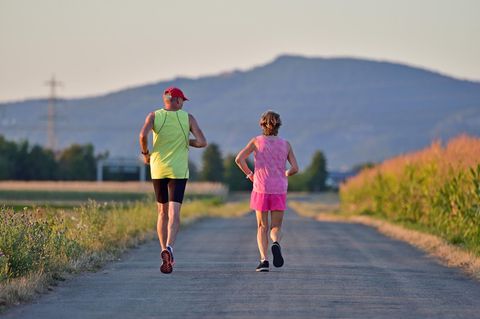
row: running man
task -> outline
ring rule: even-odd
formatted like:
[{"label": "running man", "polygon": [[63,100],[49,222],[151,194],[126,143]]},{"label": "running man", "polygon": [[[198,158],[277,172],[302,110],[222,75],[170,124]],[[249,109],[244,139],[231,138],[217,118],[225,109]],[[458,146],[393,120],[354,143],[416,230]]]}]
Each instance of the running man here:
[{"label": "running man", "polygon": [[[182,110],[184,101],[189,101],[180,89],[173,87],[166,89],[163,95],[164,108],[155,111],[148,114],[139,136],[141,152],[145,164],[150,164],[151,176],[156,197],[158,214],[157,225],[157,230],[161,251],[162,264],[159,271],[167,274],[172,272],[174,263],[173,248],[180,224],[180,211],[187,181],[189,177],[188,160],[189,146],[203,149],[208,143],[194,116]],[[150,154],[148,147],[148,134],[153,131],[153,148]],[[194,138],[190,140],[190,132]]]}]

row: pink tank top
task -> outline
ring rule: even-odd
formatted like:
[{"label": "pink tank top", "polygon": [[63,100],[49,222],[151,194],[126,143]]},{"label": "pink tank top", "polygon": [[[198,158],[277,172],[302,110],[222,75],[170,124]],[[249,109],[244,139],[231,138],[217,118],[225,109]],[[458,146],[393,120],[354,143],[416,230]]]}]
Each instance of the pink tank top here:
[{"label": "pink tank top", "polygon": [[287,192],[288,181],[285,175],[286,165],[289,149],[287,141],[279,137],[256,136],[256,142],[257,148],[254,154],[254,176],[253,191],[258,193],[275,194],[286,194]]}]

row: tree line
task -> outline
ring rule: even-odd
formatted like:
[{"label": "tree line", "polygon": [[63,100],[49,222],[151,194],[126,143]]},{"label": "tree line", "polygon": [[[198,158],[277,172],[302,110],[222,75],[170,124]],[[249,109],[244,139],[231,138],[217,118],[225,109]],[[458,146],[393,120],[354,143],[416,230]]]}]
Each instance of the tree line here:
[{"label": "tree line", "polygon": [[96,163],[98,159],[108,156],[106,154],[94,155],[94,146],[90,144],[82,145],[74,144],[56,154],[51,150],[42,147],[38,145],[31,146],[27,141],[17,142],[8,141],[2,136],[0,136],[0,180],[95,180],[96,176]]},{"label": "tree line", "polygon": [[[50,150],[37,145],[31,145],[26,141],[18,142],[8,141],[0,134],[0,180],[96,180],[97,160],[108,158],[108,153],[99,154],[95,155],[93,144],[80,145],[76,143],[56,153]],[[253,184],[246,179],[242,171],[236,166],[234,154],[228,154],[223,158],[219,145],[212,143],[203,151],[201,170],[193,162],[189,162],[190,174],[190,180],[220,182],[225,184],[233,191],[244,191],[251,190]],[[289,190],[298,191],[321,191],[326,190],[325,181],[327,177],[326,164],[326,159],[322,151],[316,151],[309,166],[302,172],[289,178]],[[109,173],[104,174],[105,179],[124,180],[138,179],[138,175],[119,171],[115,174]],[[249,167],[253,169],[253,163],[248,161]],[[147,170],[147,177],[149,180],[149,170]]]}]

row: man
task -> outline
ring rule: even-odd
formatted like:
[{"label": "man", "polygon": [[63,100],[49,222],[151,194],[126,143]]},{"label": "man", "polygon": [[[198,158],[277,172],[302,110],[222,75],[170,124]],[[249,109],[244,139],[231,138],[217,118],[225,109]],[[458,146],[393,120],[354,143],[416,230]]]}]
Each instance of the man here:
[{"label": "man", "polygon": [[[164,108],[155,111],[148,114],[139,136],[141,151],[145,164],[150,164],[152,179],[157,202],[158,217],[157,222],[157,231],[161,249],[162,264],[159,270],[163,273],[172,273],[174,264],[173,247],[179,229],[180,219],[180,212],[187,180],[189,176],[188,163],[188,154],[189,146],[200,148],[208,145],[203,133],[194,117],[190,114],[182,110],[184,101],[188,101],[183,92],[174,86],[166,89],[163,95]],[[150,154],[148,147],[148,134],[153,130],[153,148]],[[194,137],[190,140],[190,131]]]}]

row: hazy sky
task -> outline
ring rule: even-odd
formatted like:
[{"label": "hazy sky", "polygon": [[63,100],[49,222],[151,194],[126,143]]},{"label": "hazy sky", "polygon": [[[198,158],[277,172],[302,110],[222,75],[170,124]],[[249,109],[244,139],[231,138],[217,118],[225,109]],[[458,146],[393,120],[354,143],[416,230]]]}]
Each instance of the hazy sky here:
[{"label": "hazy sky", "polygon": [[310,0],[250,0],[234,1],[194,0],[190,1],[134,0],[0,0],[0,101],[47,96],[48,90],[44,83],[53,74],[66,85],[60,89],[60,96],[68,97],[98,94],[131,86],[182,76],[194,77],[236,69],[247,69],[270,61],[284,53],[323,57],[348,56],[401,62],[434,70],[461,78],[480,80],[480,0],[447,0],[334,0],[330,1]]}]

